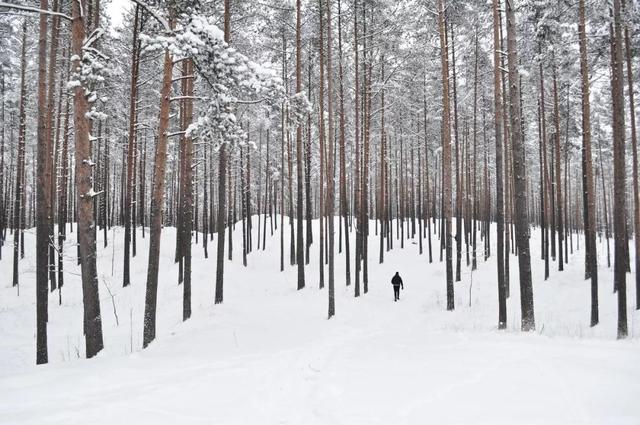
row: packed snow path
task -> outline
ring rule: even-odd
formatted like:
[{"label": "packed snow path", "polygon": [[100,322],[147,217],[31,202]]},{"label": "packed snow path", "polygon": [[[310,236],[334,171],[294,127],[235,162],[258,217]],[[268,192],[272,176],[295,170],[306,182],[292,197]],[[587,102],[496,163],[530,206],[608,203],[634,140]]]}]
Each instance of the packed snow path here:
[{"label": "packed snow path", "polygon": [[[193,424],[215,423],[268,424],[510,424],[521,423],[569,424],[637,424],[640,419],[639,317],[630,300],[630,340],[615,341],[615,296],[610,293],[611,272],[601,265],[601,324],[595,329],[588,328],[589,284],[582,280],[582,251],[575,252],[563,274],[552,269],[552,278],[544,283],[541,264],[534,263],[534,294],[538,330],[531,334],[520,334],[516,260],[512,257],[508,331],[497,332],[497,292],[494,280],[495,261],[479,261],[470,292],[470,270],[463,267],[463,282],[456,283],[456,312],[446,312],[443,264],[417,255],[417,246],[410,243],[387,254],[383,265],[377,264],[377,244],[371,244],[369,292],[354,300],[352,287],[343,286],[344,256],[337,256],[336,316],[327,321],[327,291],[317,286],[317,250],[307,271],[307,288],[297,292],[295,267],[279,273],[279,238],[267,238],[267,251],[251,252],[247,269],[241,266],[241,235],[236,229],[235,259],[227,265],[224,304],[213,306],[215,258],[203,259],[202,250],[194,247],[194,315],[186,324],[181,322],[181,286],[177,286],[177,266],[173,264],[174,230],[164,228],[158,308],[158,338],[147,350],[140,350],[147,240],[139,237],[138,255],[132,263],[132,287],[122,290],[120,273],[122,233],[115,232],[115,269],[111,277],[112,246],[100,251],[101,296],[106,348],[96,360],[77,360],[83,349],[79,281],[74,272],[73,254],[69,256],[67,285],[63,290],[63,307],[57,306],[57,294],[51,294],[49,332],[50,365],[34,367],[34,275],[28,271],[35,259],[25,259],[20,298],[7,280],[1,289],[0,328],[3,341],[0,357],[0,422],[10,424]],[[399,302],[394,304],[390,278],[398,270],[406,283]],[[1,274],[9,277],[11,261],[0,261]],[[118,326],[106,285],[111,289],[118,316]],[[629,300],[634,299],[634,289],[629,287]],[[534,233],[532,248],[537,253]]]}]

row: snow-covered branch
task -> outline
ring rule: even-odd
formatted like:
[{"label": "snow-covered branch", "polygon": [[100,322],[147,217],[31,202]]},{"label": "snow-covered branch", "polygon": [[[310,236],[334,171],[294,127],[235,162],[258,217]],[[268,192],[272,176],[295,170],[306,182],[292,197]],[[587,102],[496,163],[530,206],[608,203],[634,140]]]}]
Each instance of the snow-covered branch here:
[{"label": "snow-covered branch", "polygon": [[41,9],[34,7],[26,6],[10,3],[4,2],[0,2],[0,7],[5,8],[38,13],[39,14],[45,14],[62,18],[71,21],[72,19],[70,16],[63,13],[46,10]]}]

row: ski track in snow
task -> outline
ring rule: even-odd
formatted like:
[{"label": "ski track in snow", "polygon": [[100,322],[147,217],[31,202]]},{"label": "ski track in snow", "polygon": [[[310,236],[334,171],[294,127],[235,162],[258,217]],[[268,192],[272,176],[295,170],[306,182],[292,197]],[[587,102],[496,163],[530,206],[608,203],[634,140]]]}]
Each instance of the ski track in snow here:
[{"label": "ski track in snow", "polygon": [[[57,306],[57,293],[50,294],[49,349],[50,365],[32,366],[35,355],[35,259],[28,256],[21,264],[21,294],[18,298],[9,278],[0,287],[0,423],[5,424],[413,424],[640,424],[639,317],[634,307],[633,273],[628,277],[630,339],[615,341],[616,297],[611,292],[612,270],[606,268],[605,246],[600,244],[600,326],[589,328],[589,282],[583,280],[583,252],[575,251],[562,274],[552,261],[550,280],[543,281],[543,264],[539,259],[539,231],[532,231],[531,245],[537,332],[523,335],[519,330],[519,293],[516,257],[511,257],[511,296],[508,302],[508,331],[496,331],[497,303],[494,256],[484,263],[482,250],[478,249],[478,269],[471,275],[463,252],[462,282],[455,283],[456,311],[445,312],[444,264],[439,262],[439,242],[433,241],[434,264],[428,264],[427,251],[419,258],[417,245],[410,242],[385,254],[385,263],[378,264],[378,243],[371,243],[369,293],[353,298],[353,285],[344,287],[344,255],[336,253],[336,316],[327,321],[327,288],[318,290],[317,241],[311,248],[311,265],[305,268],[307,287],[296,292],[296,268],[287,264],[284,273],[279,272],[279,232],[267,240],[267,250],[250,252],[246,269],[241,264],[241,226],[234,233],[234,261],[225,263],[225,304],[213,306],[216,237],[210,243],[210,258],[204,259],[200,246],[193,245],[193,316],[186,324],[181,321],[182,287],[177,285],[177,266],[173,262],[176,229],[163,228],[158,299],[157,339],[147,350],[140,350],[148,241],[138,233],[138,256],[132,260],[132,287],[121,289],[122,228],[109,233],[110,245],[103,250],[101,232],[98,238],[98,260],[105,349],[95,360],[76,359],[75,350],[83,357],[81,290],[74,250],[75,233],[70,235],[66,248],[66,277],[62,306]],[[399,302],[394,304],[389,279],[397,269],[406,283]],[[0,265],[0,276],[11,276],[10,249]],[[120,324],[116,326],[111,299],[104,284],[112,290]],[[34,233],[26,232],[27,253],[32,252]],[[285,253],[288,257],[289,229],[285,227]]]}]

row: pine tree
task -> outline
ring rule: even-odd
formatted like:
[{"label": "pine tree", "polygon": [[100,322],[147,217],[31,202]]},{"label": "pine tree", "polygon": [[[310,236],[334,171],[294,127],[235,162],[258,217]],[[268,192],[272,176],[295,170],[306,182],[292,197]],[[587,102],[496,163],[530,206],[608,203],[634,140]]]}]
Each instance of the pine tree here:
[{"label": "pine tree", "polygon": [[532,286],[529,241],[529,229],[527,205],[526,170],[526,160],[524,143],[522,139],[519,78],[515,12],[512,2],[506,1],[507,19],[507,33],[509,78],[511,138],[513,153],[513,164],[515,199],[515,214],[516,240],[518,255],[520,285],[522,331],[535,331],[535,323]]}]

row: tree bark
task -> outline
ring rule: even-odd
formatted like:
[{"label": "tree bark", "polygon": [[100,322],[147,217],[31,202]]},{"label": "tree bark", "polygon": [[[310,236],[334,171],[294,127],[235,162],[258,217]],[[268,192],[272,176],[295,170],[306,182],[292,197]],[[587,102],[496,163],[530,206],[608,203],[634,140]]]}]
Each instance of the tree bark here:
[{"label": "tree bark", "polygon": [[[170,101],[173,65],[173,59],[168,50],[164,53],[163,78],[160,96],[160,103],[158,137],[154,159],[153,189],[151,194],[150,217],[150,240],[146,290],[144,319],[143,348],[145,348],[155,339],[157,298],[160,247],[165,189],[165,182],[170,105]],[[173,19],[170,19],[170,25],[173,25]]]},{"label": "tree bark", "polygon": [[515,226],[519,268],[521,308],[521,323],[523,331],[535,331],[535,322],[530,260],[529,237],[529,227],[527,211],[526,157],[521,125],[519,77],[516,32],[516,26],[515,13],[512,1],[506,1],[507,17],[507,32],[510,105],[511,136],[513,153],[513,164],[515,199]]},{"label": "tree bark", "polygon": [[499,316],[498,325],[499,329],[506,329],[507,314],[506,307],[506,287],[504,273],[504,205],[503,201],[504,197],[503,193],[502,124],[502,92],[501,73],[500,66],[501,62],[500,55],[500,0],[493,0],[493,42],[494,52],[493,56],[494,60],[494,115],[496,162],[496,212],[497,234],[497,270],[498,286]]},{"label": "tree bark", "polygon": [[132,195],[134,180],[134,152],[136,148],[137,89],[138,83],[139,51],[140,42],[138,38],[140,7],[136,5],[134,19],[131,74],[130,89],[129,133],[128,140],[127,163],[127,184],[125,196],[124,221],[125,230],[124,241],[123,282],[123,287],[130,285],[130,258],[131,236],[131,221]]},{"label": "tree bark", "polygon": [[[48,181],[50,175],[48,167],[49,160],[48,156],[49,150],[47,144],[46,113],[45,108],[38,108],[37,119],[37,177],[38,183],[36,189],[37,204],[36,235],[36,364],[48,363],[47,341],[48,302],[47,298],[48,280],[48,251],[49,243],[50,193]],[[38,104],[46,105],[46,55],[48,24],[46,14],[40,14],[39,23],[38,64]],[[48,10],[48,0],[40,0],[40,9]]]},{"label": "tree bark", "polygon": [[[329,217],[328,228],[328,240],[329,244],[328,251],[329,269],[328,288],[328,318],[335,316],[335,286],[334,277],[335,273],[334,258],[334,246],[335,242],[334,229],[334,203],[335,191],[334,154],[335,150],[331,147],[334,143],[330,143],[328,159],[327,176],[327,213]],[[332,50],[331,4],[331,0],[327,0],[327,63],[328,85],[327,89],[328,124],[330,139],[334,140],[333,89]]]},{"label": "tree bark", "polygon": [[599,321],[598,302],[598,280],[596,234],[596,226],[595,217],[596,211],[592,162],[590,112],[590,93],[589,72],[587,54],[587,46],[585,16],[585,0],[579,0],[579,32],[582,104],[582,160],[583,208],[583,214],[585,233],[586,256],[585,261],[586,274],[591,280],[591,326],[597,325]]},{"label": "tree bark", "polygon": [[454,310],[454,295],[452,261],[452,226],[451,185],[451,138],[449,89],[448,56],[447,35],[446,37],[445,4],[446,0],[437,0],[440,39],[443,97],[442,132],[442,148],[443,176],[442,180],[443,212],[445,223],[444,233],[443,238],[445,242],[446,261],[447,310]]},{"label": "tree bark", "polygon": [[[77,213],[78,227],[77,231],[79,243],[82,280],[84,315],[84,329],[86,344],[86,357],[91,358],[103,349],[103,343],[98,282],[96,264],[96,240],[95,225],[93,210],[94,206],[92,172],[93,162],[91,156],[90,123],[87,117],[88,105],[84,87],[79,86],[74,89],[74,122],[75,144],[75,177],[77,188]],[[79,58],[83,56],[83,44],[85,40],[85,22],[81,12],[84,8],[84,0],[73,0],[72,49],[72,56]],[[74,67],[82,66],[76,59]]]},{"label": "tree bark", "polygon": [[[223,140],[219,150],[218,183],[218,198],[217,225],[217,244],[216,267],[216,278],[214,303],[218,304],[223,302],[224,270],[224,240],[226,224],[226,211],[227,207],[226,190],[227,160],[227,145]],[[230,0],[224,0],[224,42],[230,43]]]},{"label": "tree bark", "polygon": [[[303,200],[303,181],[304,177],[303,173],[302,128],[302,124],[299,122],[296,129],[296,167],[297,173],[296,204],[297,226],[296,251],[297,273],[297,289],[299,290],[305,287],[305,276],[304,269],[305,263],[304,248],[304,228],[303,223],[304,219]],[[300,95],[302,93],[301,36],[301,0],[297,0],[296,5],[296,94]]]},{"label": "tree bark", "polygon": [[613,118],[614,177],[614,237],[615,241],[614,274],[614,285],[617,290],[618,300],[618,319],[617,334],[619,339],[626,338],[628,334],[626,303],[626,230],[626,198],[625,127],[623,66],[621,16],[621,7],[620,0],[613,0],[613,7],[614,20],[613,24],[612,61],[612,76],[611,80],[612,90]]}]

